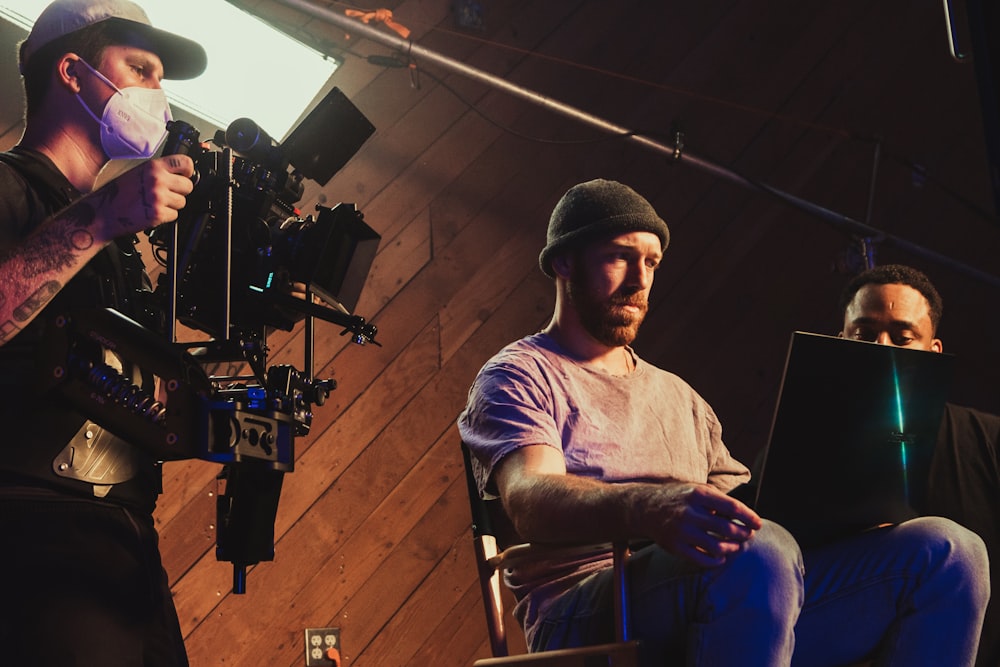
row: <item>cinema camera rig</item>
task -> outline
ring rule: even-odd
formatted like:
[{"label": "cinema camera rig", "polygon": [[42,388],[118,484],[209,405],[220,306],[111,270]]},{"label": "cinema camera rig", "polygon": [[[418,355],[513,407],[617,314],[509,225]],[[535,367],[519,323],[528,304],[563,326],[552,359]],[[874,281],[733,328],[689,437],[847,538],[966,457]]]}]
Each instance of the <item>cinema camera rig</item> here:
[{"label": "cinema camera rig", "polygon": [[[300,216],[294,205],[302,197],[304,177],[325,184],[373,133],[374,127],[335,87],[279,146],[250,119],[239,119],[213,137],[214,147],[199,141],[198,131],[186,122],[171,121],[163,155],[185,153],[195,161],[195,186],[175,224],[160,226],[148,233],[156,258],[165,266],[145,311],[162,314],[156,326],[142,325],[112,309],[83,310],[59,319],[56,328],[63,333],[56,347],[64,352],[53,369],[58,388],[87,416],[113,434],[163,460],[202,459],[223,464],[217,501],[217,559],[234,564],[233,592],[244,593],[247,567],[274,558],[274,524],[284,473],[294,470],[294,438],[309,433],[313,405],[322,405],[336,384],[332,379],[313,379],[313,319],[335,323],[358,344],[375,343],[376,327],[352,313],[380,240],[353,205],[317,206],[317,215]],[[287,365],[267,366],[267,334],[274,328],[289,330],[303,318],[305,335],[304,370]],[[178,343],[178,323],[207,334],[208,340]],[[243,368],[242,376],[209,375],[208,368]],[[104,362],[108,352],[124,362],[121,370]]]}]

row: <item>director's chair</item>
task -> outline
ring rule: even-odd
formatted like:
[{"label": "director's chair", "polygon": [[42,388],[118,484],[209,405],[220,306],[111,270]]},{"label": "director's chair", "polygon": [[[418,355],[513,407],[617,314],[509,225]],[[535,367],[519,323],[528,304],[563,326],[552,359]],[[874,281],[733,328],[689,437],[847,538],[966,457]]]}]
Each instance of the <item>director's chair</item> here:
[{"label": "director's chair", "polygon": [[479,494],[472,468],[470,452],[463,442],[461,447],[464,461],[472,516],[472,530],[477,568],[493,658],[476,660],[473,667],[504,667],[510,665],[520,665],[540,667],[635,667],[638,663],[638,643],[630,638],[628,592],[625,568],[629,552],[628,543],[612,544],[615,602],[615,643],[510,656],[508,650],[504,602],[501,596],[501,570],[517,565],[560,556],[572,558],[608,550],[608,544],[555,547],[529,544],[520,539],[498,500],[483,499]]}]

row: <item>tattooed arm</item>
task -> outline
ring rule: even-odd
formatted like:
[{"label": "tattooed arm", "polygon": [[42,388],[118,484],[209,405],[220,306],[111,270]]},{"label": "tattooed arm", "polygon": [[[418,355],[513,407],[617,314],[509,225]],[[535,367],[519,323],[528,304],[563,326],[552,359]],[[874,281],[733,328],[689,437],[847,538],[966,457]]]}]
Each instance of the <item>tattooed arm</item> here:
[{"label": "tattooed arm", "polygon": [[174,221],[192,189],[193,162],[186,156],[175,155],[144,162],[39,225],[31,234],[0,252],[0,345],[5,344],[31,321],[82,267],[116,237],[133,234],[159,224]]}]

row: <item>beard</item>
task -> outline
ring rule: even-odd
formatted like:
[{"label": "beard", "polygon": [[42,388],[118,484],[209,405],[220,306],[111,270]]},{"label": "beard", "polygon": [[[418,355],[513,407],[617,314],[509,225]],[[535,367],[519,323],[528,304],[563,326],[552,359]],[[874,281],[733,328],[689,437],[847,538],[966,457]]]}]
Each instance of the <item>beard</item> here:
[{"label": "beard", "polygon": [[[581,262],[574,263],[568,286],[568,296],[579,316],[581,322],[587,332],[599,342],[610,347],[618,347],[630,345],[637,336],[638,330],[648,310],[648,302],[641,290],[633,288],[621,288],[608,297],[599,297],[595,292]],[[638,313],[626,309],[628,306],[639,307]]]}]

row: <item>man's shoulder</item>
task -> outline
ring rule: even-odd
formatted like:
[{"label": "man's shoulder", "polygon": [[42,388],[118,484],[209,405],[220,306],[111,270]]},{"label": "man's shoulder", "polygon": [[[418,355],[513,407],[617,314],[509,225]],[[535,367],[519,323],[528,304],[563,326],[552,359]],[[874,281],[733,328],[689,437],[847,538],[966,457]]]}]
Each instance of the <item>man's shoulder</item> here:
[{"label": "man's shoulder", "polygon": [[977,408],[948,401],[945,405],[947,411],[954,415],[959,415],[968,417],[979,418],[990,420],[1000,420],[1000,415]]},{"label": "man's shoulder", "polygon": [[58,193],[62,197],[69,197],[75,193],[75,189],[50,158],[40,152],[18,146],[16,146],[7,151],[0,153],[0,167],[7,176],[32,189],[49,189]]},{"label": "man's shoulder", "polygon": [[30,204],[33,198],[34,189],[27,177],[15,162],[17,158],[10,153],[0,153],[0,242],[6,244],[22,234],[25,227],[31,223],[32,211],[34,207]]},{"label": "man's shoulder", "polygon": [[20,233],[69,204],[80,195],[49,158],[38,152],[17,146],[8,151],[0,153],[0,204],[2,208],[3,222],[9,229],[13,224]]},{"label": "man's shoulder", "polygon": [[506,345],[494,354],[484,365],[480,372],[485,373],[500,371],[507,369],[528,369],[537,368],[540,364],[545,365],[553,361],[552,351],[548,351],[538,334],[533,334],[514,341]]},{"label": "man's shoulder", "polygon": [[675,373],[645,360],[646,359],[640,359],[638,366],[644,374],[648,375],[656,381],[661,383],[665,383],[674,387],[697,394],[696,390],[683,378]]},{"label": "man's shoulder", "polygon": [[17,165],[19,160],[16,155],[9,152],[0,152],[0,185],[1,193],[6,194],[11,188],[16,187],[22,189],[29,187],[29,185],[25,175]]},{"label": "man's shoulder", "polygon": [[489,361],[497,362],[524,357],[529,358],[538,358],[558,354],[558,350],[554,350],[548,343],[547,339],[544,334],[536,333],[524,337],[509,343],[494,354]]},{"label": "man's shoulder", "polygon": [[954,428],[974,429],[992,437],[993,441],[1000,440],[1000,415],[988,412],[972,407],[947,402],[945,410],[946,418]]}]

